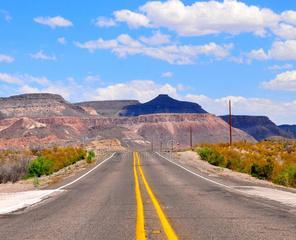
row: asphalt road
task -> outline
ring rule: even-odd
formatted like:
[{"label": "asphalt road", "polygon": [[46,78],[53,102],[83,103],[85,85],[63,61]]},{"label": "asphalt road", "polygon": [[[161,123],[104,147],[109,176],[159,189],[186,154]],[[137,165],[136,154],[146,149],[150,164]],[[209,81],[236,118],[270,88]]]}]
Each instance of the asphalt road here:
[{"label": "asphalt road", "polygon": [[[167,233],[168,224],[176,235],[178,239],[235,239],[266,239],[270,240],[291,239],[296,240],[296,213],[275,205],[274,203],[242,195],[211,183],[195,176],[174,165],[154,154],[144,152],[140,154],[140,164],[134,165],[133,153],[120,153],[80,181],[68,187],[66,191],[47,200],[31,208],[12,214],[0,216],[0,240],[19,239],[91,239],[114,240],[135,239],[137,235],[136,228],[140,224],[138,219],[142,217],[145,223],[144,228],[147,239],[167,239]],[[135,197],[135,174],[139,182],[139,189],[143,207],[143,217],[139,212],[139,199]],[[154,205],[159,202],[159,209]],[[168,222],[164,227],[165,218]],[[151,198],[151,192],[155,196]],[[173,239],[173,235],[168,235]],[[151,190],[150,194],[147,187]]]}]

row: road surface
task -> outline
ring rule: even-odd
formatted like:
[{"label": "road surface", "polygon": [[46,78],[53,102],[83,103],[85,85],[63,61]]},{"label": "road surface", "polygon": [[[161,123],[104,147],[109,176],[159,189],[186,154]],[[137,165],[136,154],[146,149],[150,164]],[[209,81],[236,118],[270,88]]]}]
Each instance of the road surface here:
[{"label": "road surface", "polygon": [[144,152],[139,154],[130,152],[117,154],[86,177],[68,187],[63,193],[56,195],[33,207],[16,213],[0,216],[0,239],[10,240],[31,239],[53,240],[62,239],[100,239],[104,240],[161,239],[225,239],[229,240],[234,239],[264,239],[268,240],[291,239],[296,240],[296,211],[290,208],[286,208],[273,202],[247,196],[212,183],[187,172],[153,153]]}]

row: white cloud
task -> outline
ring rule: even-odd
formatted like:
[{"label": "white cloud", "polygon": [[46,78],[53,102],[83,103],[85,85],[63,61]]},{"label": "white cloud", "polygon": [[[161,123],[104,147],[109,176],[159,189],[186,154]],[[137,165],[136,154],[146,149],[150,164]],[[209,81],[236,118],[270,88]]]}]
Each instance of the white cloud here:
[{"label": "white cloud", "polygon": [[0,54],[0,63],[10,63],[14,62],[15,59],[11,56],[3,54]]},{"label": "white cloud", "polygon": [[287,61],[292,60],[290,61],[296,60],[296,40],[288,40],[284,41],[275,41],[272,45],[271,49],[267,51],[261,48],[262,49],[252,50],[248,55],[248,57],[252,59],[263,60],[278,60]]},{"label": "white cloud", "polygon": [[115,20],[114,20],[110,18],[100,17],[98,17],[94,22],[95,26],[102,27],[112,27],[116,26],[116,24]]},{"label": "white cloud", "polygon": [[271,49],[269,50],[268,54],[269,58],[279,60],[296,60],[296,40],[289,40],[285,41],[278,41],[274,42]]},{"label": "white cloud", "polygon": [[[191,5],[186,5],[180,0],[171,0],[163,2],[155,1],[148,1],[145,5],[141,6],[139,12],[132,12],[128,10],[123,10],[115,12],[115,17],[120,13],[119,21],[124,21],[131,26],[135,25],[139,27],[141,26],[145,27],[149,26],[160,27],[164,27],[174,31],[181,35],[198,35],[215,34],[223,32],[233,34],[238,34],[244,32],[251,32],[257,35],[264,35],[267,29],[275,26],[280,20],[280,16],[269,9],[246,5],[245,3],[234,0],[226,0],[223,2],[214,1],[202,2],[196,2]],[[138,21],[139,17],[144,21]],[[138,18],[132,17],[136,15]]]},{"label": "white cloud", "polygon": [[67,41],[65,37],[60,37],[56,40],[61,44],[63,45],[67,44]]},{"label": "white cloud", "polygon": [[35,83],[43,85],[48,84],[49,80],[45,77],[38,77],[27,74],[14,74],[4,73],[0,73],[0,81],[11,84],[19,84]]},{"label": "white cloud", "polygon": [[280,102],[274,101],[269,99],[259,98],[248,98],[240,96],[227,96],[219,98],[212,98],[202,95],[187,94],[184,98],[186,100],[196,102],[203,106],[205,110],[206,110],[217,115],[223,115],[228,114],[228,101],[232,99],[233,114],[238,115],[246,115],[267,116],[269,117],[278,124],[282,124],[286,123],[291,124],[295,124],[296,114],[296,101]]},{"label": "white cloud", "polygon": [[88,41],[84,43],[75,42],[74,44],[78,47],[80,48],[89,50],[90,52],[94,52],[95,50],[102,49],[111,49],[117,47],[118,43],[117,40],[106,40],[99,38],[101,39]]},{"label": "white cloud", "polygon": [[269,58],[267,54],[265,53],[264,49],[260,48],[262,49],[252,50],[248,55],[248,56],[250,59],[263,60],[267,60]]},{"label": "white cloud", "polygon": [[275,27],[273,28],[273,32],[278,36],[284,39],[296,39],[296,27],[285,23],[280,23],[282,24],[279,24]]},{"label": "white cloud", "polygon": [[160,75],[164,78],[169,78],[173,77],[173,73],[169,71],[165,72],[164,72]]},{"label": "white cloud", "polygon": [[216,59],[222,59],[228,56],[229,52],[232,47],[232,44],[224,45],[219,45],[215,43],[210,43],[203,45],[172,45],[150,46],[132,38],[126,34],[122,34],[115,39],[109,40],[100,39],[96,40],[89,41],[84,43],[80,43],[76,42],[75,44],[77,47],[87,49],[92,52],[99,49],[109,49],[119,57],[125,57],[129,55],[142,55],[147,56],[165,61],[171,64],[190,64],[194,63],[196,59],[200,56],[205,56],[212,57]]},{"label": "white cloud", "polygon": [[56,61],[56,56],[54,55],[50,55],[46,54],[43,50],[42,50],[38,51],[38,52],[34,54],[30,54],[31,58],[38,60],[45,60],[52,61]]},{"label": "white cloud", "polygon": [[170,35],[163,34],[159,31],[158,31],[153,34],[153,35],[149,37],[142,36],[138,39],[144,43],[148,45],[160,45],[167,44],[171,42],[171,38]]},{"label": "white cloud", "polygon": [[0,83],[1,81],[3,82],[12,84],[16,84],[21,83],[21,81],[18,77],[5,73],[0,73]]},{"label": "white cloud", "polygon": [[85,77],[85,81],[90,82],[96,82],[101,80],[101,77],[98,75],[89,75]]},{"label": "white cloud", "polygon": [[133,28],[144,27],[148,27],[150,26],[150,22],[148,18],[142,14],[133,12],[129,10],[122,10],[114,12],[115,18],[117,22],[125,22],[127,23],[129,27]]},{"label": "white cloud", "polygon": [[9,23],[10,21],[11,23],[12,17],[8,11],[4,10],[0,10],[0,15],[2,15],[5,21]]},{"label": "white cloud", "polygon": [[73,23],[71,21],[60,16],[57,16],[53,17],[38,17],[34,18],[34,21],[37,23],[44,25],[46,25],[54,29],[58,27],[69,27],[73,26]]},{"label": "white cloud", "polygon": [[270,70],[274,71],[285,70],[292,69],[293,67],[293,65],[291,64],[286,64],[282,65],[273,65],[267,68]]},{"label": "white cloud", "polygon": [[272,33],[284,39],[296,39],[295,27],[296,25],[296,11],[287,11],[277,14],[270,9],[244,3],[238,0],[210,1],[197,1],[188,6],[180,0],[168,0],[166,1],[149,1],[136,11],[132,11],[125,9],[114,12],[115,20],[119,22],[126,22],[129,26],[134,28],[141,27],[166,28],[176,32],[180,35],[187,36],[198,36],[202,35],[226,33],[234,35],[242,33],[252,33],[258,36],[264,37]]},{"label": "white cloud", "polygon": [[266,89],[276,90],[295,91],[296,91],[296,70],[292,70],[294,71],[288,71],[278,74],[275,79],[263,83],[263,87],[268,88]]},{"label": "white cloud", "polygon": [[286,11],[281,14],[282,19],[286,22],[296,26],[296,11],[288,10],[290,11]]},{"label": "white cloud", "polygon": [[19,92],[22,94],[35,93],[40,93],[40,90],[37,88],[30,86],[26,84],[24,85],[19,88]]},{"label": "white cloud", "polygon": [[147,80],[136,80],[128,82],[115,84],[105,87],[99,88],[95,91],[98,93],[94,96],[94,99],[99,100],[125,99],[134,99],[139,100],[142,102],[148,101],[160,94],[168,94],[175,97],[177,96],[177,89],[171,85],[167,84],[159,85],[153,81]]}]

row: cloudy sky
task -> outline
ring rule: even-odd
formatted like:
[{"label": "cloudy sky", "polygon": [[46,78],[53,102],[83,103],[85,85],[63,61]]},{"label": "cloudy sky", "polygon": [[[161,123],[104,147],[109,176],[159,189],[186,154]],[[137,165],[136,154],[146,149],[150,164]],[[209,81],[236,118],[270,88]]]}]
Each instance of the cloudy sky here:
[{"label": "cloudy sky", "polygon": [[116,99],[137,99],[144,102],[161,93],[167,93],[174,97],[199,103],[207,110],[216,114],[225,114],[227,110],[227,100],[232,98],[235,114],[267,115],[277,123],[296,123],[296,7],[295,0],[251,0],[197,1],[192,0],[144,1],[120,1],[116,0],[100,1],[93,0],[75,1],[57,0],[45,1],[21,0],[0,0],[0,97],[23,93],[40,92],[48,92],[61,94],[69,101]]}]

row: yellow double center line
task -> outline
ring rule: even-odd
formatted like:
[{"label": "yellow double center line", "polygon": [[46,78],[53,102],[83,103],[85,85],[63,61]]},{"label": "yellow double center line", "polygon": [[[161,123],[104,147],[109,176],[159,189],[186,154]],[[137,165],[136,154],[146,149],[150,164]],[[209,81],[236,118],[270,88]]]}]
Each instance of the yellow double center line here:
[{"label": "yellow double center line", "polygon": [[[172,240],[177,240],[178,238],[174,230],[170,224],[160,204],[148,183],[144,173],[140,164],[140,158],[138,153],[134,151],[133,156],[133,160],[134,164],[133,165],[135,180],[135,189],[137,205],[137,210],[136,233],[136,240],[144,240],[146,239],[145,228],[145,224],[144,209],[139,180],[139,175],[140,175],[144,185],[151,200],[153,204],[164,231],[167,237],[167,239]],[[137,167],[138,167],[139,173],[138,175]]]}]

